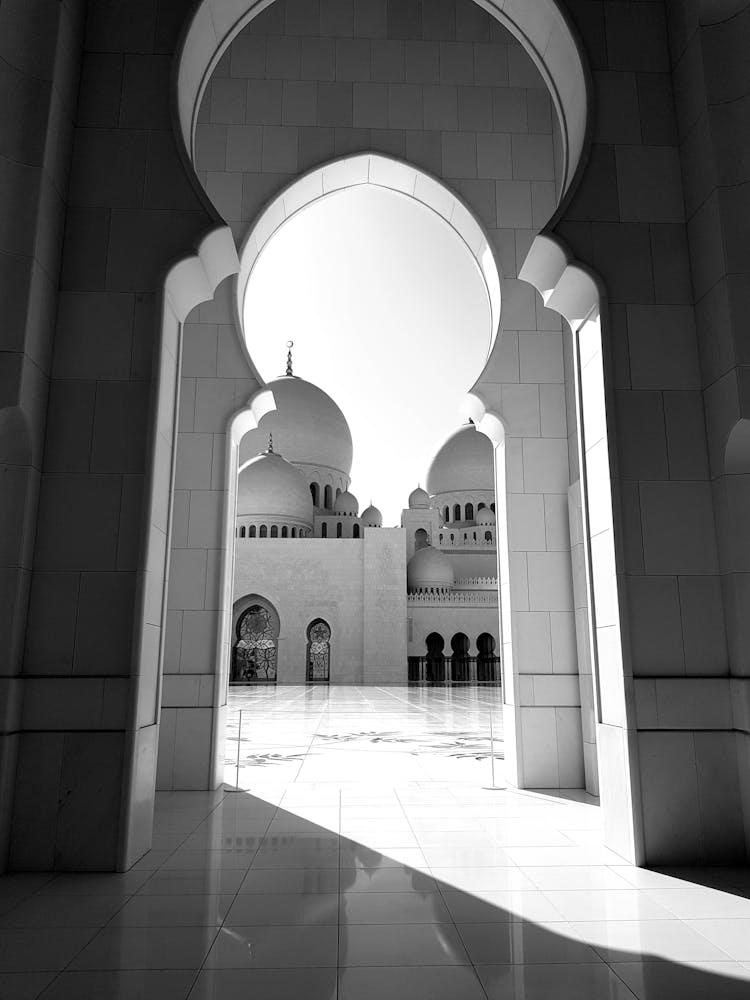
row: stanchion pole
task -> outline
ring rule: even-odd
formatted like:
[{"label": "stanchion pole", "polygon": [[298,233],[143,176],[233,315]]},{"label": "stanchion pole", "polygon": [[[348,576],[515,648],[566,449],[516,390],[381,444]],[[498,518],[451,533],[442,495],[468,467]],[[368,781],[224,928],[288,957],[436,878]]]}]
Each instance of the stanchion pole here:
[{"label": "stanchion pole", "polygon": [[239,713],[239,723],[238,728],[237,749],[236,772],[236,787],[239,788],[239,778],[240,756],[241,735],[242,725],[242,711],[240,708]]},{"label": "stanchion pole", "polygon": [[490,738],[490,752],[491,764],[492,786],[494,788],[496,787],[495,776],[494,738],[492,705],[490,701],[489,710]]}]

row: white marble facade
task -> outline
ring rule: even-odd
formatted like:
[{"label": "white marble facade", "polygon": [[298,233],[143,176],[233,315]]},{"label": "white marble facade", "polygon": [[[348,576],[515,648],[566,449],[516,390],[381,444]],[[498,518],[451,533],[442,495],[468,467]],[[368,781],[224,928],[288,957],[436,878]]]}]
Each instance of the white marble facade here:
[{"label": "white marble facade", "polygon": [[0,55],[7,102],[0,153],[0,283],[4,313],[0,423],[4,514],[0,782],[1,861],[16,869],[127,868],[149,847],[158,738],[170,751],[159,763],[160,779],[177,789],[217,784],[231,615],[232,480],[241,437],[263,414],[246,410],[258,386],[235,323],[238,248],[264,208],[305,173],[351,154],[403,159],[460,202],[487,236],[500,274],[501,335],[473,396],[473,418],[494,443],[497,462],[498,569],[509,767],[519,785],[590,783],[597,768],[608,845],[630,861],[746,862],[750,824],[746,477],[750,468],[747,378],[747,3],[472,3],[276,0],[258,14],[240,0],[109,4],[8,0],[0,10]]}]

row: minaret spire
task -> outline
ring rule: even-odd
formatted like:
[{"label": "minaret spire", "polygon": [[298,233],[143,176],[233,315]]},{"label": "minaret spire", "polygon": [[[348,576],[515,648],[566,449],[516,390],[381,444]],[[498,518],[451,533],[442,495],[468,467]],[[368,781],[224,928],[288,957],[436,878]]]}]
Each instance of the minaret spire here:
[{"label": "minaret spire", "polygon": [[293,376],[292,352],[291,348],[295,345],[293,341],[289,340],[286,345],[288,349],[287,358],[286,372],[286,376]]}]

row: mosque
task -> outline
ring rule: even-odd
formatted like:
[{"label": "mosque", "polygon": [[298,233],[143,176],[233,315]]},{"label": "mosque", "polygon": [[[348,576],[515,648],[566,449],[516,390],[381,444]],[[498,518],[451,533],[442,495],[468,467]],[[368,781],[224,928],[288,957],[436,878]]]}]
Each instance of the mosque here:
[{"label": "mosque", "polygon": [[384,527],[382,514],[372,503],[360,512],[359,500],[349,491],[353,449],[348,422],[334,400],[318,387],[293,374],[290,351],[286,374],[267,385],[277,404],[241,442],[236,515],[234,573],[232,683],[265,682],[292,683],[500,683],[495,522],[494,460],[491,442],[470,423],[458,428],[441,444],[430,464],[425,485],[412,490],[399,527]]}]

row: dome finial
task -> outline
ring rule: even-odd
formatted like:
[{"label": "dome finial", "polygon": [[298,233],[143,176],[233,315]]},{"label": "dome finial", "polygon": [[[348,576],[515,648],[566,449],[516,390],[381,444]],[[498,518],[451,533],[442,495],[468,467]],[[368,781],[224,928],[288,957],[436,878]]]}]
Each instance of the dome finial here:
[{"label": "dome finial", "polygon": [[287,358],[286,372],[286,376],[293,376],[292,352],[291,349],[294,345],[294,341],[288,340],[286,345],[288,349]]}]

